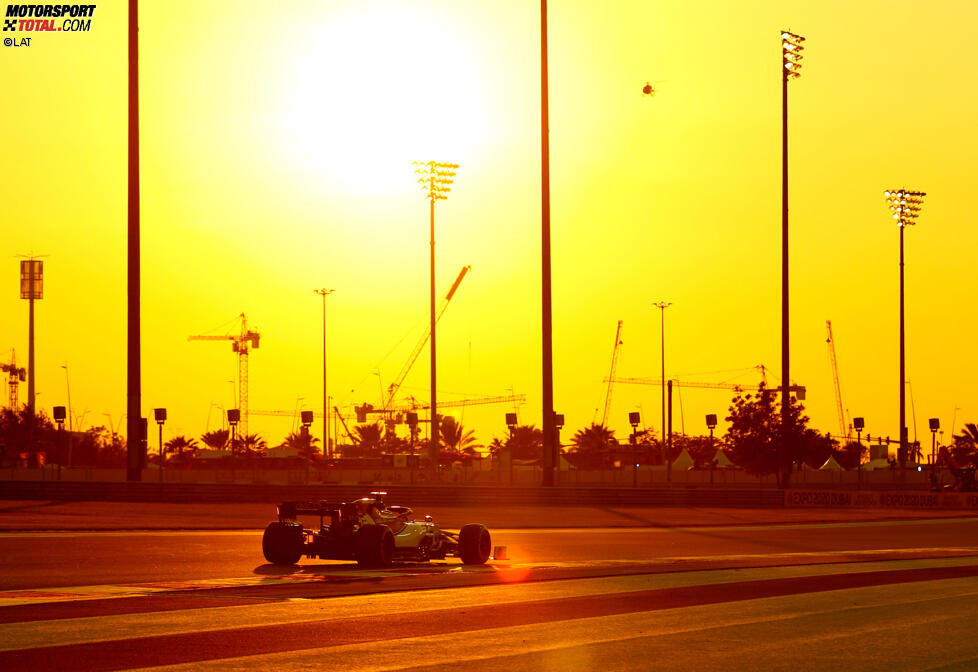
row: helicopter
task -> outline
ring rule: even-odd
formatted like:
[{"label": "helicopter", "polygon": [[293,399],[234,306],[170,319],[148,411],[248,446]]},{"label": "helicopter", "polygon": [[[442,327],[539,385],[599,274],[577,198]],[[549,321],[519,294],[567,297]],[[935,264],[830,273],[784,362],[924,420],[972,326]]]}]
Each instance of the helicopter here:
[{"label": "helicopter", "polygon": [[667,80],[657,80],[646,83],[642,90],[644,95],[649,95],[650,97],[654,97],[656,92],[656,84],[663,82]]}]

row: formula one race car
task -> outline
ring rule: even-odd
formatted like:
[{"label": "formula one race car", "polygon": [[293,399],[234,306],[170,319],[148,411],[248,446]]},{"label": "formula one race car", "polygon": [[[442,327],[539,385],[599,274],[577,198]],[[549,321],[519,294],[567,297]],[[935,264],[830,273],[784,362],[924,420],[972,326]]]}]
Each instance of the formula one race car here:
[{"label": "formula one race car", "polygon": [[[270,523],[265,529],[262,542],[264,556],[268,562],[281,565],[295,565],[303,555],[311,558],[353,560],[363,566],[386,566],[397,560],[421,561],[456,556],[465,564],[484,564],[490,558],[491,540],[489,530],[481,524],[466,524],[457,534],[443,530],[426,515],[423,521],[413,520],[411,508],[399,506],[386,506],[382,497],[387,493],[375,492],[368,497],[351,502],[334,505],[324,503],[285,501],[278,506],[278,521]],[[319,530],[305,529],[297,519],[298,515],[318,515],[320,519]]]}]

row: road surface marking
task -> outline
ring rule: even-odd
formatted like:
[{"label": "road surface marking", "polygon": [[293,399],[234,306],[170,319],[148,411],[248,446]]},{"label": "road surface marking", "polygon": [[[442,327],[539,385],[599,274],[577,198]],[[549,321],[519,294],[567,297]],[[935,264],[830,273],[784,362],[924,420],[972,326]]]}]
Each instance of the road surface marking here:
[{"label": "road surface marking", "polygon": [[463,609],[485,604],[499,605],[586,598],[591,596],[682,589],[771,580],[809,580],[813,577],[831,578],[889,571],[909,571],[929,569],[966,569],[978,566],[975,558],[945,558],[939,559],[795,566],[635,575],[612,577],[422,590],[406,592],[380,593],[300,601],[281,601],[241,606],[220,606],[209,609],[131,613],[59,620],[29,621],[0,624],[0,650],[27,647],[62,645],[118,639],[120,633],[138,633],[142,636],[163,636],[202,631],[256,627],[274,624],[313,622],[324,618],[345,619],[392,616],[425,611],[438,611],[448,606]]}]

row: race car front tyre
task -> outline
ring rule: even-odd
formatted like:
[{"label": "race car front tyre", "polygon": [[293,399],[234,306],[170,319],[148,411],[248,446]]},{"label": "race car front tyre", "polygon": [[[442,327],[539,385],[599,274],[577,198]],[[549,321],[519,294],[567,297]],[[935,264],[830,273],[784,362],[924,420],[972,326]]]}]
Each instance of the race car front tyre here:
[{"label": "race car front tyre", "polygon": [[354,536],[354,551],[357,564],[365,566],[386,566],[391,564],[395,548],[394,536],[389,527],[382,525],[363,525],[356,532]]},{"label": "race car front tyre", "polygon": [[458,554],[464,564],[485,564],[491,555],[491,539],[489,531],[485,526],[478,524],[467,524],[461,530],[458,537]]},{"label": "race car front tyre", "polygon": [[279,565],[295,565],[301,557],[304,540],[302,524],[294,522],[272,522],[266,528],[263,535],[262,546],[264,556],[268,562]]}]

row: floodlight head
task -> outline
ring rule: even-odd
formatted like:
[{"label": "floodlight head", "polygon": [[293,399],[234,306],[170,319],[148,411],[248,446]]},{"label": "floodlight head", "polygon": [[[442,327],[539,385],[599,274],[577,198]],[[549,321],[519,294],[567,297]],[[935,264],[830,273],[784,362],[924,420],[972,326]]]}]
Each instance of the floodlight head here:
[{"label": "floodlight head", "polygon": [[904,227],[914,225],[921,210],[923,199],[927,194],[924,192],[913,191],[901,188],[884,190],[884,194],[889,209],[892,213],[892,219],[896,220],[899,226]]},{"label": "floodlight head", "polygon": [[800,77],[800,62],[803,57],[801,53],[804,48],[801,43],[805,41],[805,38],[787,31],[782,31],[781,35],[782,47],[784,75],[785,81]]},{"label": "floodlight head", "polygon": [[446,199],[459,164],[431,161],[426,162],[413,162],[420,186],[430,201],[442,200]]}]

